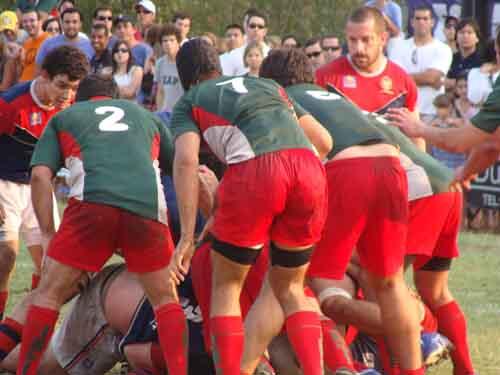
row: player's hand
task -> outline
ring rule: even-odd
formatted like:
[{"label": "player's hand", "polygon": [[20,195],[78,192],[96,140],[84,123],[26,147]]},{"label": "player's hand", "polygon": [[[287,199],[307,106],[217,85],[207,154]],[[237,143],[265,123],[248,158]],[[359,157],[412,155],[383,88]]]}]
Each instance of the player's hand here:
[{"label": "player's hand", "polygon": [[417,119],[413,113],[406,108],[390,108],[385,116],[386,119],[388,120],[390,125],[395,126],[401,129],[407,136],[412,137],[421,137],[424,129],[426,125]]},{"label": "player's hand", "polygon": [[469,190],[471,189],[471,183],[477,176],[477,174],[469,175],[465,175],[463,166],[459,167],[455,170],[455,175],[453,180],[450,184],[450,191],[456,192],[463,191],[464,189],[468,191]]},{"label": "player's hand", "polygon": [[1,202],[0,203],[0,225],[3,225],[5,223],[6,215],[5,210]]},{"label": "player's hand", "polygon": [[8,42],[5,48],[5,55],[7,59],[17,59],[21,56],[22,48],[20,45],[14,42]]},{"label": "player's hand", "polygon": [[193,239],[186,239],[182,237],[179,241],[173,254],[172,258],[168,267],[169,274],[172,281],[178,286],[185,278],[188,272],[192,256],[193,256],[195,248]]}]

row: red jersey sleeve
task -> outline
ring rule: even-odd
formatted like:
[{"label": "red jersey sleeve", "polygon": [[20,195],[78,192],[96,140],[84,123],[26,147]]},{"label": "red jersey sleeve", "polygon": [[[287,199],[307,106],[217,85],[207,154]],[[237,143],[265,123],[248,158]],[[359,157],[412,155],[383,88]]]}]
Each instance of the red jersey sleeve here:
[{"label": "red jersey sleeve", "polygon": [[315,82],[317,85],[322,87],[326,89],[326,84],[324,76],[325,76],[323,69],[318,69],[315,73]]},{"label": "red jersey sleeve", "polygon": [[2,99],[0,99],[0,134],[12,134],[15,129],[15,120],[17,112],[13,106],[6,102]]},{"label": "red jersey sleeve", "polygon": [[418,95],[418,90],[416,84],[413,79],[410,75],[406,75],[407,87],[407,93],[406,104],[405,106],[412,112],[416,111]]}]

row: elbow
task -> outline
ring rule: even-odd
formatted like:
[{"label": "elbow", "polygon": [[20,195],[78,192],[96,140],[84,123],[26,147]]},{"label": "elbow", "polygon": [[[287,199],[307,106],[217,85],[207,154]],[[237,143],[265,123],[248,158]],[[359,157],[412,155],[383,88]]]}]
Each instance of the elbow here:
[{"label": "elbow", "polygon": [[325,159],[328,154],[330,153],[333,148],[333,142],[332,138],[328,135],[328,137],[323,137],[320,141],[315,144],[315,147],[318,153],[321,160]]}]

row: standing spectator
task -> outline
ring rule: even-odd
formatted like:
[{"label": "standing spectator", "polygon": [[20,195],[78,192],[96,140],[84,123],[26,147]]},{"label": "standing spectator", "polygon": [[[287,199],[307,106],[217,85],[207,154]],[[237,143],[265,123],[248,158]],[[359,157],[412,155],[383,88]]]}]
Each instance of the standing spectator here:
[{"label": "standing spectator", "polygon": [[285,35],[282,39],[281,47],[287,49],[297,48],[301,47],[301,46],[298,40],[295,35],[289,34],[287,35]]},{"label": "standing spectator", "polygon": [[38,11],[39,15],[40,22],[44,22],[48,18],[50,14],[56,7],[58,0],[40,0],[36,1],[30,0],[17,0],[16,3],[17,14],[19,18],[20,16],[28,10],[33,10]]},{"label": "standing spectator", "polygon": [[59,18],[53,17],[47,19],[43,22],[42,29],[42,30],[51,36],[55,36],[60,35],[61,31],[61,24],[59,20]]},{"label": "standing spectator", "polygon": [[456,17],[452,16],[447,16],[445,19],[444,28],[443,32],[445,37],[445,42],[451,49],[453,53],[456,53],[458,50],[456,39],[456,28],[458,23],[458,19]]},{"label": "standing spectator", "polygon": [[258,42],[251,42],[246,46],[244,54],[244,61],[245,65],[248,69],[246,76],[253,77],[259,77],[259,73],[260,67],[264,58],[264,55],[262,47]]},{"label": "standing spectator", "polygon": [[152,48],[145,43],[138,41],[135,37],[136,30],[133,22],[131,18],[125,15],[118,15],[115,21],[115,29],[116,35],[119,39],[124,41],[130,46],[134,60],[135,64],[139,65],[143,70],[145,65],[146,60],[153,52]]},{"label": "standing spectator", "polygon": [[82,25],[83,17],[81,11],[75,8],[68,8],[61,15],[63,34],[47,39],[42,43],[39,49],[35,60],[37,67],[37,72],[38,72],[46,55],[55,48],[64,45],[71,45],[80,49],[87,57],[89,61],[93,55],[94,51],[88,39],[84,38],[79,35]]},{"label": "standing spectator", "polygon": [[181,46],[189,39],[188,36],[190,30],[191,24],[192,19],[190,15],[184,12],[176,12],[173,17],[172,19],[172,23],[178,28],[181,34]]},{"label": "standing spectator", "polygon": [[489,94],[492,92],[494,83],[497,79],[499,75],[500,67],[499,62],[497,62],[495,44],[493,40],[488,43],[488,45],[485,49],[482,58],[482,64],[480,68],[472,68],[468,75],[468,92],[467,96],[471,103],[479,107],[485,102]]},{"label": "standing spectator", "polygon": [[342,47],[340,41],[338,37],[334,35],[325,35],[321,40],[321,47],[324,53],[325,63],[328,63],[341,56],[342,54]]},{"label": "standing spectator", "polygon": [[225,33],[226,44],[228,52],[240,47],[244,44],[244,31],[242,26],[238,24],[231,24],[226,26]]},{"label": "standing spectator", "polygon": [[267,45],[268,45],[270,49],[276,49],[281,47],[281,38],[277,35],[269,35],[265,38]]},{"label": "standing spectator", "polygon": [[391,0],[370,0],[366,2],[366,6],[375,7],[380,10],[384,17],[389,34],[390,38],[398,37],[400,35],[402,28],[402,11],[400,6],[395,2]]},{"label": "standing spectator", "polygon": [[201,39],[205,41],[209,44],[217,49],[218,45],[217,37],[214,33],[208,32],[203,32],[200,36]]},{"label": "standing spectator", "polygon": [[[247,11],[245,29],[247,30],[246,39],[246,43],[254,41],[262,44],[263,52],[266,57],[270,49],[264,42],[267,31],[267,19],[265,15],[253,9]],[[231,51],[222,66],[223,74],[230,76],[236,76],[245,74],[248,70],[244,65],[243,57],[246,46],[246,44]]]},{"label": "standing spectator", "polygon": [[62,16],[62,14],[65,10],[73,8],[77,7],[76,6],[76,1],[74,0],[61,0],[58,5],[57,8],[58,13]]},{"label": "standing spectator", "polygon": [[143,70],[141,66],[135,65],[133,56],[129,44],[125,41],[119,40],[112,49],[112,55],[113,59],[112,66],[113,78],[118,86],[119,92],[119,97],[125,99],[136,100],[140,89],[143,75]]},{"label": "standing spectator", "polygon": [[184,92],[179,77],[176,64],[176,59],[177,53],[180,47],[181,39],[181,35],[179,29],[172,24],[167,24],[162,29],[160,36],[161,44],[164,54],[157,62],[155,68],[155,82],[157,85],[156,104],[160,117],[168,122],[170,118],[172,110],[175,104]]},{"label": "standing spectator", "polygon": [[7,42],[14,42],[20,45],[23,43],[27,36],[27,33],[23,30],[19,30],[18,18],[15,12],[6,10],[0,13],[0,37],[4,39]]},{"label": "standing spectator", "polygon": [[0,40],[0,94],[7,90],[16,83],[18,75],[17,62],[18,56],[17,52],[12,53],[7,44],[1,37]]},{"label": "standing spectator", "polygon": [[326,61],[323,51],[321,47],[321,39],[317,37],[309,39],[305,42],[304,47],[304,51],[307,56],[311,62],[312,67],[314,72],[320,67],[324,65]]},{"label": "standing spectator", "polygon": [[455,85],[455,81],[458,76],[464,72],[468,73],[473,68],[481,67],[481,58],[478,46],[480,39],[480,30],[476,21],[472,19],[463,19],[458,23],[456,31],[457,35],[457,41],[458,51],[453,56],[452,64],[447,77],[446,84],[446,88],[453,92]]},{"label": "standing spectator", "polygon": [[135,9],[137,14],[138,22],[138,29],[136,32],[135,36],[137,40],[141,41],[145,39],[148,29],[153,25],[155,21],[156,11],[156,6],[152,1],[148,0],[141,0],[136,4]]},{"label": "standing spectator", "polygon": [[95,53],[90,62],[90,72],[96,74],[107,76],[111,76],[113,68],[113,61],[111,52],[108,48],[110,36],[109,32],[106,26],[103,24],[98,23],[98,24],[93,25],[91,32],[91,42],[94,49]]},{"label": "standing spectator", "polygon": [[112,34],[113,20],[113,14],[112,7],[108,6],[100,6],[95,9],[93,14],[93,18],[92,25],[95,25],[99,23],[105,25],[108,31],[108,35],[110,35],[107,48],[111,51],[112,48],[118,39]]},{"label": "standing spectator", "polygon": [[411,24],[414,30],[414,37],[398,42],[398,48],[392,49],[389,58],[401,66],[414,80],[418,88],[418,108],[423,121],[430,122],[435,115],[435,108],[433,104],[434,99],[440,94],[444,94],[444,80],[450,68],[452,59],[452,53],[450,48],[444,43],[433,37],[432,31],[434,23],[431,8],[424,5],[416,8],[412,16]]},{"label": "standing spectator", "polygon": [[36,65],[35,61],[38,50],[43,42],[50,36],[42,31],[42,21],[40,17],[39,11],[33,10],[28,10],[22,13],[22,24],[24,29],[28,33],[29,37],[23,44],[23,52],[21,57],[22,72],[19,80],[22,81],[32,80],[35,76],[36,72]]}]

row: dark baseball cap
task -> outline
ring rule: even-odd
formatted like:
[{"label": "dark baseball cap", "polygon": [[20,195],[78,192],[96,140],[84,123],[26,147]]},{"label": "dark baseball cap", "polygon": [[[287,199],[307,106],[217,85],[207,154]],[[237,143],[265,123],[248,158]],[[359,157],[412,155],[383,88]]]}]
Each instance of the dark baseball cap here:
[{"label": "dark baseball cap", "polygon": [[120,23],[131,23],[133,26],[134,22],[133,18],[127,15],[120,14],[116,16],[114,20],[114,26],[116,26]]}]

